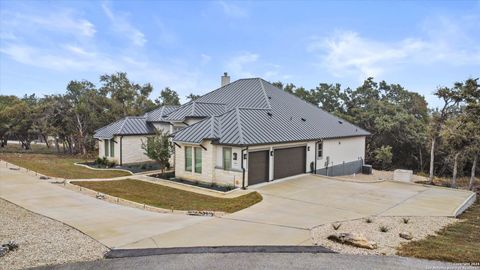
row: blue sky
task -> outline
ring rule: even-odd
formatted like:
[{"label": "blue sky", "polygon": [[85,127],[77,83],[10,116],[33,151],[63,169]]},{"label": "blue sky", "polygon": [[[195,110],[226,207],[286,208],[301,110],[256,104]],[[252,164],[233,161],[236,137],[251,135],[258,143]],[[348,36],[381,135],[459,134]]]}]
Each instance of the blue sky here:
[{"label": "blue sky", "polygon": [[425,96],[432,107],[441,104],[431,95],[437,86],[451,86],[453,82],[480,76],[480,1],[337,1],[244,1],[240,2],[220,1],[111,1],[6,1],[0,0],[0,94],[22,95],[28,93],[46,94],[63,93],[68,81],[86,79],[98,84],[99,75],[124,70],[133,81],[140,83],[151,82],[155,88],[151,98],[157,97],[162,88],[169,86],[178,92],[183,99],[191,92],[199,94],[207,92],[219,87],[221,74],[226,71],[235,79],[247,77],[262,77],[271,81],[291,82],[298,86],[313,88],[320,82],[341,83],[343,87],[357,87],[368,75],[392,83],[398,83]]}]

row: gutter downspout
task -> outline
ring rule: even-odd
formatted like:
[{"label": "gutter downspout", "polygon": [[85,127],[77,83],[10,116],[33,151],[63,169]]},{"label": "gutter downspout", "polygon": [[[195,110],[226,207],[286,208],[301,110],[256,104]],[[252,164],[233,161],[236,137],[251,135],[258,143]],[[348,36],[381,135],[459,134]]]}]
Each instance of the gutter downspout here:
[{"label": "gutter downspout", "polygon": [[245,172],[244,159],[245,161],[244,156],[244,151],[248,150],[248,145],[246,148],[241,150],[241,157],[242,163],[241,161],[242,177],[242,189],[244,190],[246,189],[245,184]]}]

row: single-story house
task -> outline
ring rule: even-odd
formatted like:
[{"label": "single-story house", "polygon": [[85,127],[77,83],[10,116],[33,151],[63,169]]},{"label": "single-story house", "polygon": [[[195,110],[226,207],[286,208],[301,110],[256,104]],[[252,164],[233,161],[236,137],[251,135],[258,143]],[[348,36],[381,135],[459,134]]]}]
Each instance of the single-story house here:
[{"label": "single-story house", "polygon": [[119,146],[119,163],[136,162],[148,159],[142,155],[139,139],[153,133],[155,127],[170,131],[175,149],[175,176],[183,179],[244,187],[304,173],[315,173],[333,175],[351,174],[360,171],[365,157],[365,139],[370,133],[313,105],[308,103],[260,78],[241,79],[230,83],[227,73],[222,78],[222,86],[217,89],[179,107],[159,108],[152,119],[148,118],[149,113],[141,117],[127,117],[97,131],[95,137],[102,141],[99,156],[110,156],[107,147],[113,148],[113,159]]},{"label": "single-story house", "polygon": [[156,130],[160,130],[171,133],[174,131],[170,123],[163,120],[165,116],[179,107],[177,106],[163,106],[142,116],[129,116],[112,123],[95,131],[94,138],[99,141],[99,158],[105,157],[109,160],[121,165],[125,164],[146,162],[151,161],[144,153],[142,147],[142,142],[146,142],[147,136],[155,134]]}]

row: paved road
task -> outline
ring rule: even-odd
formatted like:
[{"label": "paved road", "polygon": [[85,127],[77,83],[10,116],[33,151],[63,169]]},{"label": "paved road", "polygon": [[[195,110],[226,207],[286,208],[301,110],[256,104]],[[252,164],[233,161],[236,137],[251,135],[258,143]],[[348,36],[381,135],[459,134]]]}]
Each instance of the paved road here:
[{"label": "paved road", "polygon": [[395,270],[414,269],[475,269],[470,267],[460,268],[454,268],[455,265],[439,262],[400,257],[378,256],[345,255],[335,254],[311,254],[307,253],[295,254],[271,253],[247,253],[213,254],[179,254],[102,260],[93,262],[70,264],[53,267],[38,268],[42,269],[69,270],[94,270],[98,269],[107,270],[112,270],[133,269],[137,270],[156,269],[207,269],[212,270],[216,269],[220,270],[229,269],[245,269],[249,270],[258,269],[284,269],[288,270],[297,269],[342,269],[346,270],[359,269],[380,269],[384,270],[389,269]]}]

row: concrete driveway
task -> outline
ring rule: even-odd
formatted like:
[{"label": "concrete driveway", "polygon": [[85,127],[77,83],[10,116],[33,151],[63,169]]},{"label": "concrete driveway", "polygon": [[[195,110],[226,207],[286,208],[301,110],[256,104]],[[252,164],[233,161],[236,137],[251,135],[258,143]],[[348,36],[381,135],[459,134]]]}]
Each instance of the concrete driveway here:
[{"label": "concrete driveway", "polygon": [[34,176],[31,172],[27,174],[24,169],[17,171],[11,170],[5,167],[5,163],[0,162],[0,197],[36,213],[52,218],[74,227],[109,247],[114,248],[167,232],[177,230],[212,218],[190,216],[179,214],[168,214],[156,213],[114,204],[90,197],[47,182]]},{"label": "concrete driveway", "polygon": [[244,210],[219,218],[199,223],[189,227],[156,236],[123,246],[125,248],[141,248],[150,247],[152,242],[157,243],[157,247],[193,246],[241,245],[307,245],[312,244],[311,240],[310,229],[315,226],[328,223],[355,219],[372,216],[455,216],[462,205],[474,200],[474,193],[468,191],[418,185],[396,182],[361,183],[342,181],[314,175],[305,175],[272,183],[261,186],[249,188],[256,190],[262,194],[263,198],[262,202]]},{"label": "concrete driveway", "polygon": [[78,229],[111,248],[138,248],[171,247],[257,245],[312,245],[310,229],[315,226],[328,223],[356,219],[374,215],[387,216],[455,216],[463,206],[474,199],[473,192],[466,191],[393,182],[365,183],[348,182],[312,175],[305,175],[250,188],[262,194],[263,201],[247,209],[218,218],[195,217],[179,214],[161,214],[109,203],[40,180],[31,173],[8,170],[2,162],[0,166],[0,197],[32,211],[60,221]]}]

